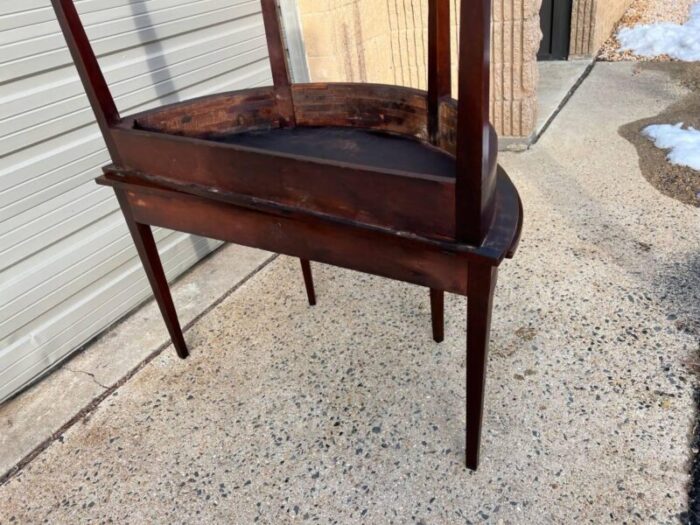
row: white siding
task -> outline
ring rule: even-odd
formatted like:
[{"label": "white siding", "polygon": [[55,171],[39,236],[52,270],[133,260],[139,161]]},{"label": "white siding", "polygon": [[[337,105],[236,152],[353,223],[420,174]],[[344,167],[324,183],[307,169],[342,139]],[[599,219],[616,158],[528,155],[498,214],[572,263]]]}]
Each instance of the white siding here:
[{"label": "white siding", "polygon": [[[0,402],[74,351],[150,295],[150,289],[111,189],[97,186],[93,181],[109,158],[48,0],[0,1]],[[81,0],[75,2],[121,113],[124,114],[209,93],[271,83],[259,0]],[[168,278],[173,278],[217,246],[218,242],[157,228],[155,233]]]}]

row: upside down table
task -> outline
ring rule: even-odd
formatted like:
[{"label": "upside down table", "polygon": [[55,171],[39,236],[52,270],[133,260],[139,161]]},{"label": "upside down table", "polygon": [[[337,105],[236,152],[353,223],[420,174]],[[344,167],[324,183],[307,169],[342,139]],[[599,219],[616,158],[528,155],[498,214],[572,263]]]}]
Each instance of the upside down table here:
[{"label": "upside down table", "polygon": [[316,261],[429,287],[435,340],[442,340],[444,291],[467,295],[466,465],[475,470],[478,464],[491,312],[498,265],[516,252],[522,223],[522,208],[516,188],[496,161],[497,137],[489,121],[489,74],[490,0],[462,0],[460,20],[458,102],[451,98],[451,74],[449,0],[429,0],[428,90],[424,91],[399,86],[351,83],[291,84],[275,0],[260,0],[274,85],[203,97],[127,116],[120,116],[72,0],[51,0],[113,162],[96,181],[113,188],[178,355],[184,359],[188,353],[150,227],[154,225],[299,257],[310,303],[315,301],[310,261]]}]

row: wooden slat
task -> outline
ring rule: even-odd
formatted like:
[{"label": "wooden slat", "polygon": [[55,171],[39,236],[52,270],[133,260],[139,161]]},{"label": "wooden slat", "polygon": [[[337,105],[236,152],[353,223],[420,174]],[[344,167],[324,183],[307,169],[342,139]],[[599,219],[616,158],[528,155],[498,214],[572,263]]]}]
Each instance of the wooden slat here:
[{"label": "wooden slat", "polygon": [[450,9],[449,0],[429,0],[429,8],[428,35],[429,39],[428,54],[428,132],[432,143],[437,145],[439,141],[439,104],[441,99],[451,95],[451,60],[450,37]]},{"label": "wooden slat", "polygon": [[131,170],[185,184],[190,184],[225,192],[237,193],[317,212],[329,214],[367,224],[387,226],[403,231],[439,238],[452,238],[454,231],[452,212],[454,181],[443,177],[379,170],[329,161],[321,161],[290,155],[277,155],[264,151],[215,142],[142,131],[115,128],[112,132],[122,158],[121,166]]},{"label": "wooden slat", "polygon": [[368,230],[316,221],[306,221],[264,213],[173,191],[139,185],[125,184],[102,178],[102,182],[112,185],[125,192],[137,222],[165,227],[320,262],[460,294],[466,294],[467,272],[469,255],[453,253],[415,241]]},{"label": "wooden slat", "polygon": [[276,92],[272,86],[239,91],[234,93],[215,95],[177,104],[131,117],[138,129],[150,130],[185,136],[197,137],[222,135],[262,128],[282,127],[277,109]]},{"label": "wooden slat", "polygon": [[336,83],[328,84],[317,83],[292,86],[292,92],[298,124],[312,126],[350,126],[387,131],[415,137],[424,140],[428,140],[426,115],[427,105],[425,92],[405,87],[372,84]]},{"label": "wooden slat", "polygon": [[[340,126],[357,127],[397,133],[428,141],[426,92],[404,87],[374,84],[336,83],[313,83],[292,86],[291,91],[295,108],[296,124],[304,126]],[[129,128],[134,120],[139,128],[186,136],[205,137],[265,127],[282,127],[283,123],[275,112],[276,90],[271,87],[262,87],[192,100],[153,110],[125,118]]]},{"label": "wooden slat", "polygon": [[120,116],[84,29],[72,0],[52,0],[52,4],[80,77],[113,162],[119,162],[119,153],[110,137],[109,128],[119,120]]},{"label": "wooden slat", "polygon": [[489,161],[496,153],[491,151],[489,115],[490,49],[490,24],[491,0],[476,0],[461,3],[459,58],[459,90],[457,136],[457,176],[455,205],[456,237],[457,241],[480,244],[487,232],[492,216],[492,201],[495,178],[495,164]]},{"label": "wooden slat", "polygon": [[276,0],[261,0],[262,11],[266,34],[274,86],[277,96],[277,110],[284,125],[295,126],[294,108],[290,88],[290,78],[283,41]]}]

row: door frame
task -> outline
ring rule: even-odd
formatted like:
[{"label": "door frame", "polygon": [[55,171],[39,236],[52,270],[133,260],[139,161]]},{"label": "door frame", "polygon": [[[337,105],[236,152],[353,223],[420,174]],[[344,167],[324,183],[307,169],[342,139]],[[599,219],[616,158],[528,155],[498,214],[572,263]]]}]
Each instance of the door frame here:
[{"label": "door frame", "polygon": [[539,61],[548,60],[567,60],[569,55],[572,10],[573,0],[543,0],[540,12],[540,24],[543,36],[537,57]]}]

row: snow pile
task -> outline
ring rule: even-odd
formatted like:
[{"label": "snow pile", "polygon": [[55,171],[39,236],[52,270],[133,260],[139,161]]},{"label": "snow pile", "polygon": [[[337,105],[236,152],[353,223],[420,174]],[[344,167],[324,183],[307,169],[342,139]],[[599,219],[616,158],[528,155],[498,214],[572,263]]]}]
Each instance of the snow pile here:
[{"label": "snow pile", "polygon": [[668,22],[637,26],[630,28],[622,28],[617,34],[622,50],[630,50],[638,56],[651,56],[666,55],[682,61],[700,61],[700,1],[691,7],[689,20],[683,25]]},{"label": "snow pile", "polygon": [[686,166],[698,171],[700,171],[700,132],[692,127],[683,130],[683,124],[680,123],[674,126],[666,124],[662,125],[652,125],[645,128],[642,133],[653,141],[658,148],[670,150],[667,158],[671,164]]}]

